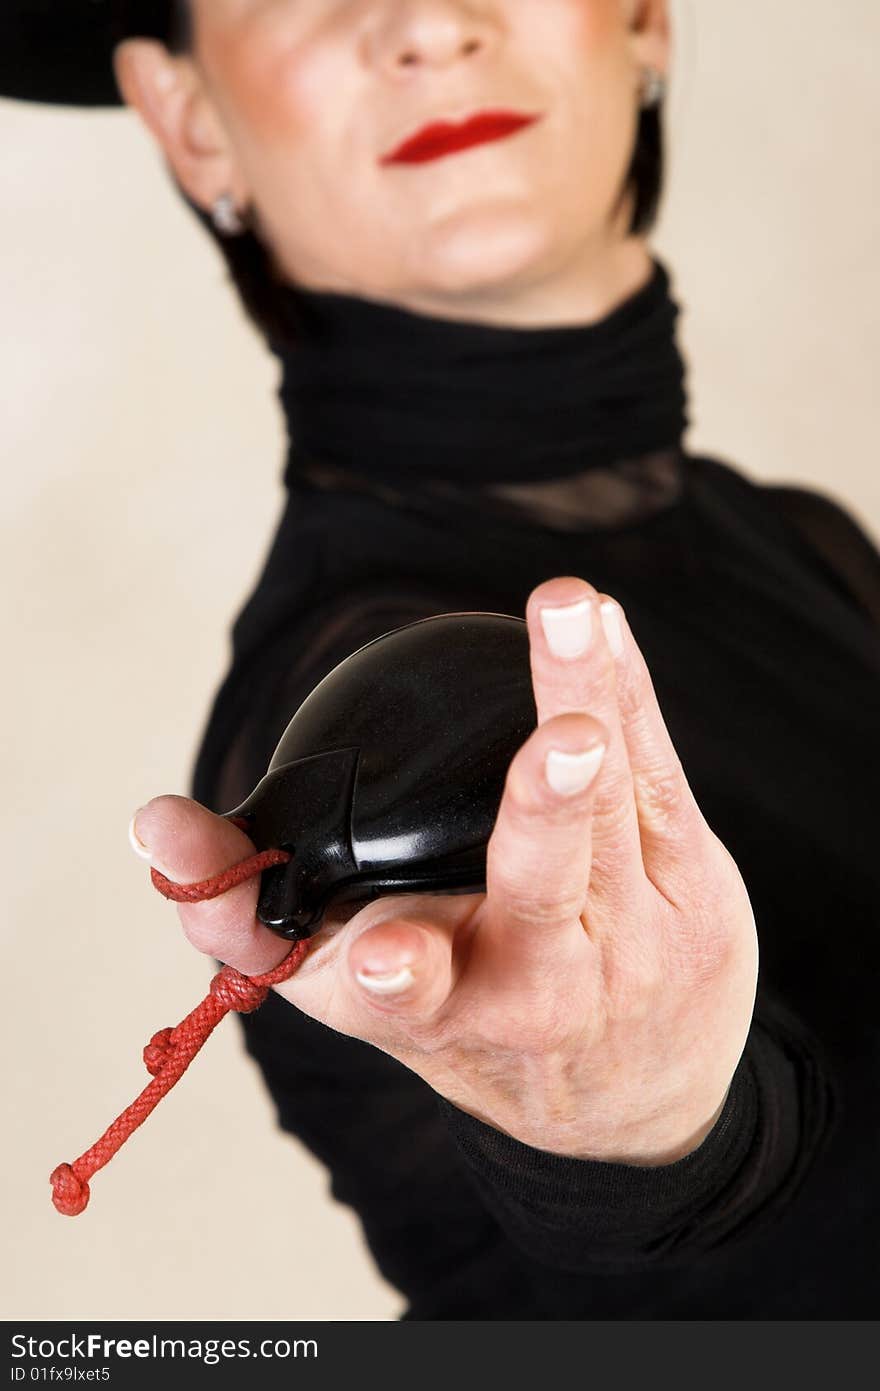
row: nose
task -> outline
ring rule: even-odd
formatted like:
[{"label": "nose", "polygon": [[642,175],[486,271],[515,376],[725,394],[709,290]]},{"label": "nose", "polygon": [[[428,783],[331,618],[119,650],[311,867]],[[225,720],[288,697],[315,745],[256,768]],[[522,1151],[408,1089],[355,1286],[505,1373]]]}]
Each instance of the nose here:
[{"label": "nose", "polygon": [[405,77],[423,67],[445,66],[466,58],[478,56],[490,46],[496,30],[484,6],[459,0],[390,0],[379,7],[376,22],[368,37],[368,52],[372,62],[393,77]]}]

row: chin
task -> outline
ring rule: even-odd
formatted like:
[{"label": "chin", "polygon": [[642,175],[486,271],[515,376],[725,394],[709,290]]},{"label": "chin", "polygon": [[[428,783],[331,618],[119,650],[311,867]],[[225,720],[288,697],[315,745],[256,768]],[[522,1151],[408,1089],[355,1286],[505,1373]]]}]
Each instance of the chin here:
[{"label": "chin", "polygon": [[404,258],[413,290],[425,294],[472,295],[476,292],[524,286],[541,277],[559,256],[560,233],[534,212],[494,206],[466,216],[456,216],[413,236],[411,243],[416,252]]}]

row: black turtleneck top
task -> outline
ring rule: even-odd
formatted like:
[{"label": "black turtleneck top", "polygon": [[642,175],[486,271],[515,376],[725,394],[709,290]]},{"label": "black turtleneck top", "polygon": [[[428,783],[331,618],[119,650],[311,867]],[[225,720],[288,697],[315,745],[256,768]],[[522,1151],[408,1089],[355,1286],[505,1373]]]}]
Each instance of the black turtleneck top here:
[{"label": "black turtleneck top", "polygon": [[531,1148],[457,1109],[391,1056],[321,1025],[275,995],[241,1025],[276,1105],[279,1122],[327,1165],[334,1198],[354,1208],[379,1269],[407,1300],[403,1318],[873,1318],[880,1304],[880,1126],[877,1121],[880,1029],[875,999],[880,968],[880,864],[875,849],[880,758],[880,554],[847,510],[817,490],[760,484],[729,465],[685,451],[686,399],[668,273],[656,261],[649,282],[596,325],[517,329],[443,320],[351,296],[289,290],[291,338],[277,345],[290,441],[283,511],[257,583],[234,623],[231,666],[216,695],[193,772],[192,795],[221,813],[237,805],[255,787],[297,705],[342,658],[383,632],[432,613],[478,609],[522,615],[531,589],[556,574],[577,574],[620,600],[650,668],[664,716],[703,814],[739,864],[759,925],[760,979],[752,1027],[720,1119],[698,1149],[670,1166],[646,1167],[573,1159]]}]

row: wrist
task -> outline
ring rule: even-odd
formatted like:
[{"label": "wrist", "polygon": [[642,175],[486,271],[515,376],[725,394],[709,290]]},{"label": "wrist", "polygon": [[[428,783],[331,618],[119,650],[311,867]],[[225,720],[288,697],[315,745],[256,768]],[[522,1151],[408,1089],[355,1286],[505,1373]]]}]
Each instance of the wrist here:
[{"label": "wrist", "polygon": [[698,1120],[670,1115],[665,1116],[650,1127],[637,1129],[616,1136],[606,1143],[590,1143],[576,1149],[569,1148],[549,1151],[562,1155],[587,1161],[598,1161],[644,1167],[658,1167],[672,1164],[684,1158],[699,1148],[716,1126],[726,1106],[732,1082],[727,1087],[721,1100],[708,1117]]}]

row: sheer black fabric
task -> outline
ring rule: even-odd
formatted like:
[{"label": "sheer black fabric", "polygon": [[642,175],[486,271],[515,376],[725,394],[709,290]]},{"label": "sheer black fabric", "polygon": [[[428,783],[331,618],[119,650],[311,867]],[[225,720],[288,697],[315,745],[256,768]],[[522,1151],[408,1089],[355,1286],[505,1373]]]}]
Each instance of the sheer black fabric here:
[{"label": "sheer black fabric", "polygon": [[[726,463],[690,455],[678,435],[639,444],[641,422],[666,410],[634,407],[638,428],[629,440],[620,420],[615,463],[587,451],[580,469],[570,468],[577,390],[560,416],[555,387],[544,403],[536,371],[526,440],[505,475],[501,447],[465,472],[372,468],[375,439],[365,437],[361,467],[354,414],[333,436],[350,442],[344,459],[292,440],[283,510],[256,587],[234,623],[232,660],[205,729],[193,777],[193,796],[222,812],[238,804],[258,780],[297,705],[337,662],[376,635],[428,614],[474,608],[522,615],[530,590],[554,574],[578,574],[621,602],[652,673],[661,707],[700,807],[741,868],[756,913],[762,974],[753,1024],[722,1115],[703,1145],[677,1164],[650,1168],[572,1160],[527,1147],[457,1109],[388,1055],[318,1024],[274,995],[241,1026],[274,1100],[280,1124],[326,1164],[333,1196],[356,1210],[377,1265],[405,1298],[405,1318],[866,1318],[878,1312],[880,1132],[875,1117],[880,1040],[874,996],[880,958],[880,868],[874,851],[880,694],[880,558],[871,538],[844,507],[814,490],[758,484]],[[371,373],[387,365],[385,412],[395,410],[393,366],[400,354],[384,307],[355,303],[359,342],[372,345]],[[573,353],[588,351],[593,335],[637,333],[640,312],[658,312],[644,291],[602,325],[567,331]],[[456,367],[483,326],[443,324],[450,402],[455,400]],[[423,402],[409,379],[404,407],[409,429],[434,421],[435,399]],[[435,321],[403,316],[406,337],[421,330],[434,353]],[[603,383],[585,381],[583,439]],[[352,389],[337,356],[339,410],[345,414]],[[458,404],[461,413],[480,409],[476,378]],[[522,460],[546,459],[543,477],[524,477]],[[366,324],[374,310],[389,335],[370,338]],[[529,330],[537,360],[551,330]],[[655,394],[657,377],[646,360],[642,389]],[[522,391],[519,355],[510,388]],[[295,1243],[294,1227],[275,1238]]]}]

